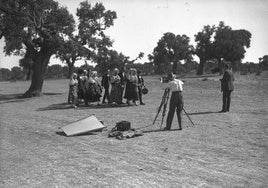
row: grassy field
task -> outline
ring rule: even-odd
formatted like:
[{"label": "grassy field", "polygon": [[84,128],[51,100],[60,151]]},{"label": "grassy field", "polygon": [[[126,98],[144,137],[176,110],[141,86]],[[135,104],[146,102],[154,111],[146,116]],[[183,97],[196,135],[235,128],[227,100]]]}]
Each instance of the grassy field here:
[{"label": "grassy field", "polygon": [[[22,99],[18,98],[29,86],[30,82],[0,82],[0,183],[0,187],[214,187],[267,187],[268,183],[268,143],[267,122],[268,72],[263,72],[262,76],[248,75],[243,76],[236,74],[235,79],[235,90],[232,94],[231,111],[227,113],[218,113],[221,109],[221,97],[219,77],[210,77],[205,81],[201,78],[182,78],[185,82],[184,90],[185,109],[189,114],[195,125],[194,127],[184,114],[183,117],[183,131],[173,131],[155,132],[160,126],[160,115],[155,125],[151,126],[163,94],[158,77],[145,77],[145,82],[150,92],[144,98],[145,106],[130,106],[118,107],[98,106],[80,107],[77,111],[66,104],[68,92],[68,80],[46,80],[43,89],[44,95],[38,98]],[[91,115],[95,114],[107,126],[107,130],[98,133],[72,137],[67,137],[57,133],[59,128],[80,119]],[[118,140],[114,138],[108,138],[108,131],[120,120],[129,120],[133,128],[149,126],[144,130],[148,132],[142,136],[124,140]],[[172,129],[178,128],[176,116],[174,117]]]}]

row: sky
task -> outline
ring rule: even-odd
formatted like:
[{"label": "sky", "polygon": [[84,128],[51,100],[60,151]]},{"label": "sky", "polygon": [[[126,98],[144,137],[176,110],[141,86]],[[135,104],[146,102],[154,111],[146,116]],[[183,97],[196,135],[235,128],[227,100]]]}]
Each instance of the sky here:
[{"label": "sky", "polygon": [[[201,31],[204,25],[218,25],[221,20],[234,29],[245,29],[251,32],[252,35],[250,48],[246,49],[245,57],[241,62],[258,62],[258,58],[268,54],[268,26],[267,22],[268,18],[268,0],[94,0],[88,1],[93,5],[97,2],[102,2],[106,9],[116,11],[118,18],[114,21],[114,25],[105,32],[114,41],[113,46],[114,49],[133,59],[137,57],[140,52],[144,52],[146,57],[136,62],[148,62],[147,55],[152,53],[154,48],[161,37],[167,32],[171,32],[177,35],[186,34],[191,40],[190,44],[195,46],[194,35]],[[10,68],[14,66],[18,66],[18,62],[21,57],[11,56],[5,56],[3,50],[4,44],[4,40],[0,39],[0,68]],[[61,5],[66,6],[78,22],[75,14],[81,0],[57,0]],[[64,65],[60,61],[52,57],[50,60],[50,64],[59,64]],[[77,67],[83,62],[78,62]]]}]

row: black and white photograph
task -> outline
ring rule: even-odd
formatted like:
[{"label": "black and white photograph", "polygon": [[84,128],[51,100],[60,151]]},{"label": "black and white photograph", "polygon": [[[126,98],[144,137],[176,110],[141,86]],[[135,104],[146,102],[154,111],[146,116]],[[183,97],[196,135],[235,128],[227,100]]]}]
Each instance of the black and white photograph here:
[{"label": "black and white photograph", "polygon": [[0,187],[10,188],[33,187],[69,188],[78,187],[109,187],[120,188],[124,187],[159,188],[179,187],[186,188],[229,188],[233,187],[260,188],[268,186],[268,27],[268,0],[91,0],[0,0]]}]

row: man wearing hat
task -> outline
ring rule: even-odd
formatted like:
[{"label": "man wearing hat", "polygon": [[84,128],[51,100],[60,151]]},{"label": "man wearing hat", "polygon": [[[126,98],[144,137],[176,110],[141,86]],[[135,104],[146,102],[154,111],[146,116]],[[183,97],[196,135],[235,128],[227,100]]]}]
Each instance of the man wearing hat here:
[{"label": "man wearing hat", "polygon": [[168,78],[169,82],[167,84],[167,88],[170,90],[171,94],[170,102],[169,106],[169,110],[166,123],[166,128],[165,126],[164,130],[170,130],[171,128],[172,123],[175,111],[176,110],[178,121],[179,126],[179,130],[183,129],[182,128],[182,124],[181,117],[184,104],[183,99],[182,93],[183,89],[182,85],[184,84],[181,80],[177,79],[175,79],[175,75],[171,72],[168,74]]},{"label": "man wearing hat", "polygon": [[138,83],[138,89],[139,97],[140,105],[145,105],[145,103],[143,103],[142,98],[142,88],[144,85],[144,80],[142,76],[141,75],[141,71],[139,70],[137,71]]},{"label": "man wearing hat", "polygon": [[231,97],[231,93],[234,89],[233,80],[234,82],[234,75],[231,70],[228,64],[225,64],[224,67],[224,74],[222,79],[220,79],[221,83],[222,99],[223,103],[221,112],[228,112],[230,108]]}]

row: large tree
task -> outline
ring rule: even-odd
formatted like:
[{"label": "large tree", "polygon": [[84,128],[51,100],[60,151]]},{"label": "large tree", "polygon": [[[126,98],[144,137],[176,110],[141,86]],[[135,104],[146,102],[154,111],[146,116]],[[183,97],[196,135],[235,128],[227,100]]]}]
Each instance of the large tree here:
[{"label": "large tree", "polygon": [[202,31],[197,33],[195,36],[195,40],[197,44],[195,49],[195,53],[199,58],[200,61],[199,64],[197,72],[197,75],[203,75],[204,71],[204,68],[207,61],[213,58],[214,47],[213,46],[213,35],[215,31],[215,26],[211,26],[207,25],[203,27]]},{"label": "large tree", "polygon": [[115,11],[106,10],[102,3],[97,3],[93,6],[87,1],[83,1],[77,10],[77,14],[79,22],[78,27],[78,33],[71,37],[67,40],[65,42],[61,47],[58,53],[58,57],[68,65],[69,69],[69,76],[72,74],[74,67],[75,62],[80,59],[84,58],[88,60],[94,60],[94,57],[99,49],[104,48],[108,48],[112,46],[112,42],[109,37],[104,34],[104,31],[108,28],[112,26],[117,16]]},{"label": "large tree", "polygon": [[152,58],[156,69],[156,73],[163,73],[169,70],[168,69],[167,67],[171,64],[172,64],[172,70],[175,74],[177,71],[177,65],[181,60],[190,59],[192,54],[193,48],[189,43],[190,42],[190,38],[188,36],[184,35],[176,35],[172,33],[168,32],[161,37],[161,38],[158,42],[156,47],[154,48],[153,53],[151,57]]},{"label": "large tree", "polygon": [[56,2],[52,0],[16,0],[12,1],[8,0],[2,0],[0,7],[0,19],[1,27],[0,38],[5,37],[5,45],[4,50],[7,55],[25,55],[25,57],[32,60],[32,69],[33,73],[30,87],[24,95],[25,97],[38,96],[42,94],[42,88],[44,79],[44,75],[51,56],[56,53],[59,47],[63,42],[65,37],[71,36],[74,30],[75,22],[72,15],[68,11],[66,7],[62,7]]},{"label": "large tree", "polygon": [[242,29],[238,30],[234,30],[229,26],[225,25],[224,22],[220,22],[218,27],[216,29],[213,45],[215,50],[214,56],[218,61],[219,65],[220,73],[223,73],[223,70],[222,59],[233,62],[239,62],[239,60],[243,59],[246,51],[245,48],[249,48],[250,46],[251,33],[249,31]]}]

